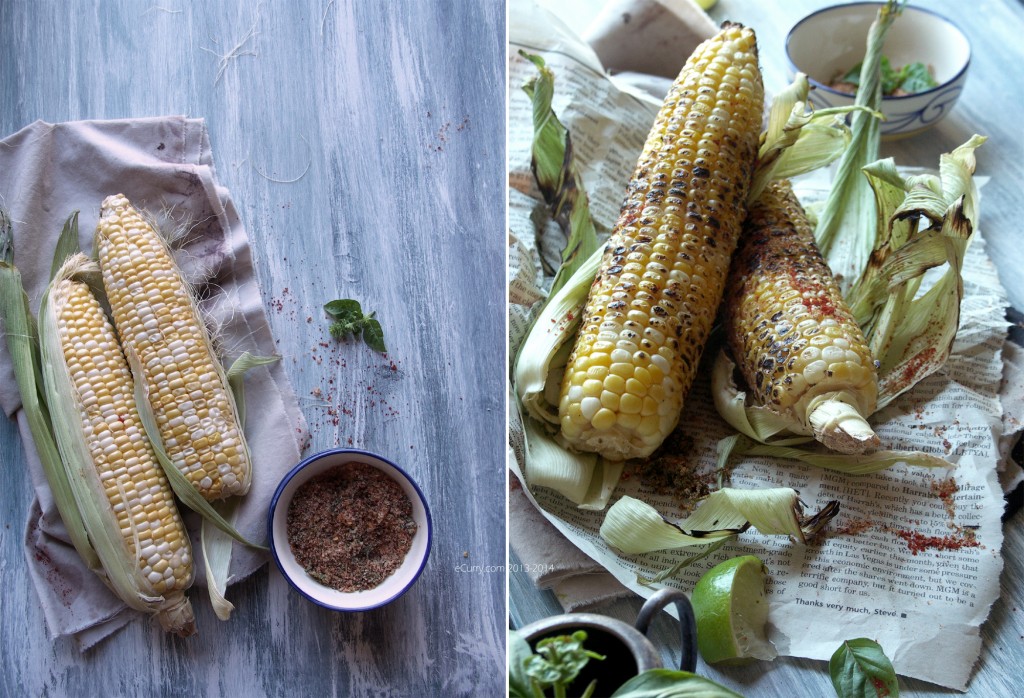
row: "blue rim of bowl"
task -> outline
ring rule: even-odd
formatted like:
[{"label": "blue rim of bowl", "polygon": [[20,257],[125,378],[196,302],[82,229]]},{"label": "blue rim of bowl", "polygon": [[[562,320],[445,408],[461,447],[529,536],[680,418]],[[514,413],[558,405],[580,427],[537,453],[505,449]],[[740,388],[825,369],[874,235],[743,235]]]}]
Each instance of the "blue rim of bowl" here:
[{"label": "blue rim of bowl", "polygon": [[[358,449],[339,448],[319,452],[308,457],[299,463],[282,478],[270,502],[267,521],[269,546],[276,565],[291,587],[301,595],[313,603],[326,609],[349,613],[370,611],[388,605],[406,593],[415,583],[423,571],[429,558],[432,542],[432,519],[427,501],[416,481],[404,470],[389,459],[369,451]],[[352,454],[372,457],[382,461],[394,468],[412,485],[423,506],[425,515],[427,540],[423,558],[416,572],[405,586],[394,595],[374,605],[356,608],[348,608],[331,605],[308,594],[299,587],[285,570],[278,556],[273,530],[274,515],[280,497],[284,489],[294,476],[311,463],[325,457],[339,454]]]},{"label": "blue rim of bowl", "polygon": [[[913,5],[903,9],[923,12],[931,15],[943,21],[952,27],[963,36],[967,46],[967,59],[961,70],[953,77],[936,87],[909,95],[895,96],[883,96],[883,100],[899,100],[915,98],[935,92],[955,83],[962,77],[969,67],[973,56],[973,49],[969,37],[958,25],[947,17],[929,8]],[[853,2],[844,4],[831,5],[812,12],[797,22],[788,32],[785,43],[785,52],[788,65],[793,72],[800,72],[791,57],[790,44],[793,33],[803,24],[807,21],[818,15],[840,8],[863,6],[880,7],[886,3],[876,2]],[[817,88],[831,94],[853,99],[854,95],[834,89],[808,76],[808,80]]]}]

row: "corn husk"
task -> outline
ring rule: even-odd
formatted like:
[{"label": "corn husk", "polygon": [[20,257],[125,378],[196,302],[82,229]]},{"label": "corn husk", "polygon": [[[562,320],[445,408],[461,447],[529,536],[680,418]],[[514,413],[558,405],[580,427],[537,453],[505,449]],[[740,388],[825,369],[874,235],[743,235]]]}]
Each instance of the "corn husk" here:
[{"label": "corn husk", "polygon": [[[43,397],[44,390],[39,352],[37,325],[30,309],[19,271],[14,265],[13,233],[11,221],[6,212],[0,209],[0,315],[3,319],[6,340],[28,425],[57,509],[68,532],[71,542],[89,569],[103,576],[102,564],[88,536],[55,440],[49,412]],[[73,233],[77,250],[77,229],[69,218],[60,238],[65,244]]]},{"label": "corn husk", "polygon": [[[200,533],[200,546],[203,552],[204,568],[210,602],[217,618],[223,621],[229,620],[235,606],[225,597],[229,574],[233,538],[204,518]],[[220,500],[212,505],[217,512],[229,525],[234,526],[238,509],[239,498],[233,497],[226,500]]]},{"label": "corn husk", "polygon": [[554,74],[546,65],[542,57],[519,51],[537,67],[538,74],[524,85],[523,89],[530,98],[533,106],[534,137],[531,155],[531,168],[541,192],[554,217],[568,238],[561,254],[561,262],[549,291],[549,296],[554,295],[600,246],[589,211],[589,202],[580,172],[575,163],[571,135],[558,119],[551,107],[554,90]]},{"label": "corn husk", "polygon": [[[960,305],[964,293],[962,275],[963,259],[978,222],[978,192],[972,177],[976,166],[974,151],[988,139],[975,134],[962,146],[940,157],[939,175],[900,176],[890,158],[864,168],[879,209],[879,239],[865,272],[850,291],[851,307],[865,331],[874,356],[880,361],[879,410],[941,367],[948,357],[959,325]],[[927,271],[946,265],[940,276],[927,290],[921,293]]]},{"label": "corn husk", "polygon": [[766,535],[785,535],[802,543],[813,537],[838,511],[838,502],[830,502],[820,511],[809,517],[804,515],[803,506],[796,491],[790,488],[771,488],[752,490],[723,488],[707,496],[692,514],[676,524],[661,516],[653,506],[626,495],[610,506],[600,530],[600,535],[610,545],[627,554],[640,554],[661,550],[705,546],[733,537],[752,527]]},{"label": "corn husk", "polygon": [[792,178],[826,166],[847,152],[852,137],[845,124],[846,115],[861,111],[873,118],[880,118],[881,114],[861,106],[829,108],[815,111],[810,109],[808,101],[809,83],[806,75],[798,72],[789,86],[774,97],[768,113],[768,125],[761,138],[757,164],[748,197],[748,201],[755,201],[771,181]]},{"label": "corn husk", "polygon": [[[209,520],[204,518],[200,534],[200,543],[203,553],[207,585],[211,604],[218,619],[225,621],[229,619],[234,607],[225,597],[233,546],[232,537]],[[239,426],[244,429],[245,425],[244,375],[251,368],[276,362],[279,357],[259,357],[244,351],[230,366],[226,375],[238,409],[238,418]],[[221,518],[234,530],[240,497],[234,497],[212,503],[212,507]]]},{"label": "corn husk", "polygon": [[841,289],[845,294],[852,280],[859,278],[872,251],[874,238],[864,236],[864,231],[873,230],[876,216],[873,193],[861,173],[862,168],[878,159],[880,136],[880,122],[869,112],[879,112],[882,102],[882,91],[880,73],[882,50],[888,30],[902,10],[901,4],[890,1],[881,7],[875,20],[869,28],[866,51],[854,105],[869,110],[854,113],[851,119],[852,142],[839,161],[833,185],[823,211],[819,215],[815,235],[820,251],[839,280]]}]

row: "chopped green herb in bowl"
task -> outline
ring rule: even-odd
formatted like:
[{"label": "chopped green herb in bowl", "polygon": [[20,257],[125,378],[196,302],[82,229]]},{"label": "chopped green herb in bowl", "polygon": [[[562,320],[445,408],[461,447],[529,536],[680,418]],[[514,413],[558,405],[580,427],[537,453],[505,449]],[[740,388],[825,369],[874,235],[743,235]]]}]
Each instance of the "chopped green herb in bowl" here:
[{"label": "chopped green herb in bowl", "polygon": [[792,73],[805,73],[812,87],[809,100],[816,109],[854,105],[861,77],[861,61],[864,57],[869,35],[880,33],[882,25],[874,23],[884,15],[888,28],[880,50],[882,57],[878,77],[882,113],[885,118],[878,124],[883,140],[913,136],[933,127],[951,113],[964,90],[971,61],[971,42],[954,22],[925,7],[908,6],[904,1],[887,3],[863,2],[837,4],[811,12],[793,26],[786,38],[785,49]]},{"label": "chopped green herb in bowl", "polygon": [[[880,70],[883,96],[905,96],[919,93],[939,86],[930,67],[919,61],[907,64],[897,69],[893,67],[890,61],[886,56],[882,56]],[[862,62],[859,62],[844,74],[835,78],[830,85],[833,89],[850,94],[855,94],[860,82],[860,77]]]}]

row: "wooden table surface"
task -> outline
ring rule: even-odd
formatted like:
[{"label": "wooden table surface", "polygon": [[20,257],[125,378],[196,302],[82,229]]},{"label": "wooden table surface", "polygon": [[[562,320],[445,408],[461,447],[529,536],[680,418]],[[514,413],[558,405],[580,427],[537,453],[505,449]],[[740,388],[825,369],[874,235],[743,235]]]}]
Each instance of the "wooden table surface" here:
[{"label": "wooden table surface", "polygon": [[[216,621],[207,603],[196,603],[199,635],[187,640],[165,637],[156,625],[140,619],[81,655],[69,640],[48,640],[38,599],[26,573],[22,541],[32,491],[14,421],[0,419],[0,696],[151,696],[496,695],[503,691],[505,658],[504,373],[504,57],[504,5],[463,0],[404,3],[316,0],[186,2],[179,0],[46,2],[0,0],[0,137],[33,122],[184,114],[207,119],[220,183],[228,187],[250,236],[261,292],[284,363],[312,432],[311,452],[350,443],[393,458],[417,479],[432,507],[435,539],[427,568],[412,591],[382,610],[350,615],[330,613],[303,600],[270,565],[228,591],[237,609],[229,623]],[[387,362],[361,346],[351,346],[345,367],[312,361],[312,350],[325,338],[322,303],[344,297],[358,298],[381,319],[390,353]],[[346,406],[336,426],[312,393],[330,378],[337,378],[336,403]]]},{"label": "wooden table surface", "polygon": [[[900,164],[934,166],[939,155],[961,144],[973,133],[986,134],[991,140],[977,152],[979,175],[992,177],[983,190],[981,228],[1012,305],[1024,309],[1024,255],[1022,215],[1024,204],[1020,184],[1024,175],[1024,141],[1021,137],[1021,97],[1024,93],[1024,72],[1019,69],[1024,56],[1019,37],[1024,36],[1024,3],[1019,0],[995,0],[969,5],[955,0],[937,0],[911,3],[925,6],[952,18],[971,39],[973,55],[966,87],[951,115],[925,134],[882,145],[881,157],[893,156]],[[980,696],[1019,696],[1024,686],[1019,667],[1024,663],[1024,515],[1017,510],[1004,522],[1004,568],[1000,582],[1002,592],[981,630],[984,645],[967,694]],[[741,0],[720,0],[709,13],[717,23],[729,18],[753,27],[758,34],[759,54],[767,91],[777,92],[788,80],[784,43],[787,32],[803,15],[834,3],[828,0],[794,0],[752,3]],[[719,681],[747,696],[814,697],[834,695],[825,662],[781,657],[770,664],[759,662],[747,667],[717,670],[700,661],[696,672]],[[563,611],[551,592],[536,590],[513,554],[510,566],[510,622],[514,628]],[[557,7],[570,26],[581,30],[596,11],[594,2],[543,2]],[[900,677],[901,696],[941,696],[958,694],[925,682]],[[642,603],[637,597],[616,602],[599,612],[632,623]],[[660,620],[651,634],[662,647],[676,647],[678,639],[675,621]],[[663,650],[665,666],[678,666],[678,653]]]}]

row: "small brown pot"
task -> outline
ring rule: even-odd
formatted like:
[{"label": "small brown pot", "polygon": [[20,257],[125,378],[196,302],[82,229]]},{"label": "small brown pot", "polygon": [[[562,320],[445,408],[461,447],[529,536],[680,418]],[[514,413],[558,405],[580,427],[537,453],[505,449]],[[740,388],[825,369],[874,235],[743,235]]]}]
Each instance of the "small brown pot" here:
[{"label": "small brown pot", "polygon": [[696,628],[692,608],[686,595],[676,589],[662,589],[650,597],[641,608],[634,626],[610,617],[588,613],[574,613],[550,617],[527,625],[520,630],[520,634],[532,648],[543,638],[570,634],[583,629],[588,635],[583,647],[606,657],[603,661],[591,660],[573,682],[570,691],[575,690],[579,696],[591,681],[597,680],[597,695],[609,695],[631,678],[644,671],[663,667],[659,652],[645,634],[653,617],[671,603],[675,604],[680,620],[680,669],[693,672],[696,666]]}]

